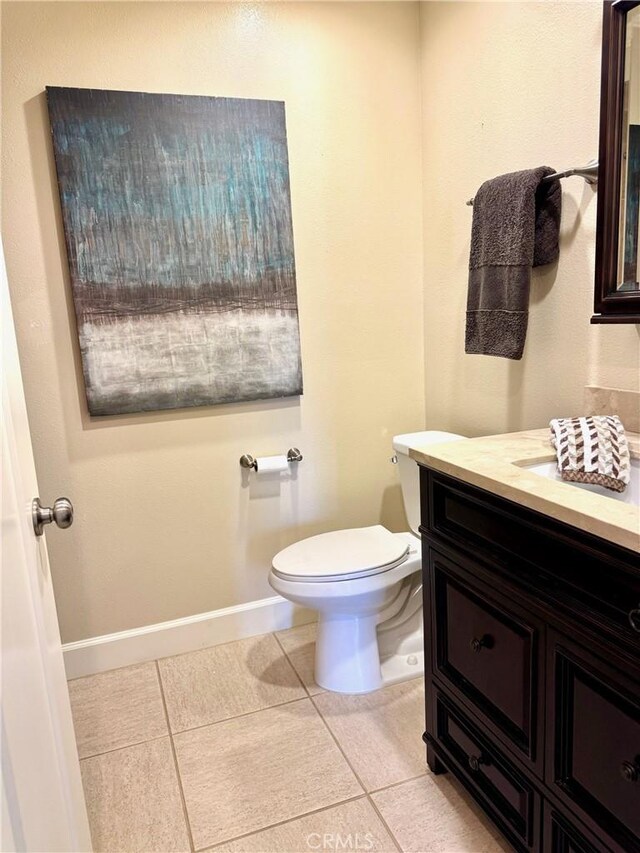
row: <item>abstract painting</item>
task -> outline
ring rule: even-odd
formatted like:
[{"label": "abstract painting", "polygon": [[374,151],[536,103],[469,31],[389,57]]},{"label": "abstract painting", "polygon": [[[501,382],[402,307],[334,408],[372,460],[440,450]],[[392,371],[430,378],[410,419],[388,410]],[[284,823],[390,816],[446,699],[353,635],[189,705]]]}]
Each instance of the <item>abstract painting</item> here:
[{"label": "abstract painting", "polygon": [[275,101],[46,87],[67,250],[88,405],[90,415],[105,415],[301,395],[302,379],[288,159],[284,104]]}]

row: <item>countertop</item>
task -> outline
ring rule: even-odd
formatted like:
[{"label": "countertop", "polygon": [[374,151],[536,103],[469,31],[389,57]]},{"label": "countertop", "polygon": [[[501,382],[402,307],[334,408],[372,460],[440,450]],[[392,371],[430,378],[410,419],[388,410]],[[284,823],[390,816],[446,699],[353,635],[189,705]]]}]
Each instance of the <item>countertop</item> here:
[{"label": "countertop", "polygon": [[[567,483],[552,480],[526,470],[520,466],[555,460],[555,452],[550,444],[548,428],[498,435],[481,437],[411,449],[409,454],[419,463],[463,481],[633,551],[640,552],[640,508],[579,488]],[[640,435],[626,432],[632,457],[640,458]]]}]

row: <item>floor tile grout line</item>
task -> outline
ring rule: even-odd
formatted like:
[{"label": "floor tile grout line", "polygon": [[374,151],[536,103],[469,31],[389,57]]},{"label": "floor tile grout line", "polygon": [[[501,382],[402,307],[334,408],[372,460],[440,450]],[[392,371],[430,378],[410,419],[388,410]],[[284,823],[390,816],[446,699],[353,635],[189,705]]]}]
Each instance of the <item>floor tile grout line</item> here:
[{"label": "floor tile grout line", "polygon": [[277,828],[313,815],[319,814],[328,810],[342,806],[346,804],[361,800],[367,800],[367,795],[365,791],[351,797],[312,810],[277,822],[250,832],[230,837],[204,848],[197,848],[194,853],[208,853],[215,850],[219,846],[235,842],[261,833],[271,829]]},{"label": "floor tile grout line", "polygon": [[169,731],[169,738],[172,755],[181,802],[184,820],[188,835],[190,850],[194,851],[195,847],[183,786],[181,775],[177,758],[176,750],[170,726],[167,705],[158,662],[156,659],[155,664],[155,669],[158,680],[165,717]]},{"label": "floor tile grout line", "polygon": [[308,697],[311,698],[311,695],[307,687],[302,678],[298,672],[291,659],[288,653],[275,632],[272,633],[277,643],[289,664],[293,670],[299,682],[305,691]]},{"label": "floor tile grout line", "polygon": [[380,787],[367,792],[370,795],[377,794],[410,782],[415,781],[428,775],[429,770],[425,770],[424,772],[389,784],[385,786]]},{"label": "floor tile grout line", "polygon": [[165,733],[151,737],[146,738],[146,739],[129,743],[99,752],[83,756],[78,755],[80,762],[81,762],[107,755],[127,749],[153,742],[153,741],[169,737],[171,732],[167,731]]},{"label": "floor tile grout line", "polygon": [[222,719],[174,732],[170,731],[170,735],[174,737],[194,731],[227,723],[256,714],[279,708],[299,702],[306,701],[312,697],[306,695],[300,697],[260,708]]},{"label": "floor tile grout line", "polygon": [[172,737],[170,737],[170,743],[180,796],[183,814],[187,831],[190,848],[191,852],[195,850],[195,844],[184,793],[183,785],[181,776],[174,742]]},{"label": "floor tile grout line", "polygon": [[378,792],[397,785],[419,778],[427,773],[425,772],[390,784],[390,785],[377,788],[372,791],[368,791],[362,780],[352,765],[341,745],[337,737],[333,732],[320,709],[314,700],[315,696],[309,696],[310,700],[339,749],[349,767],[367,795]]},{"label": "floor tile grout line", "polygon": [[332,731],[325,719],[321,711],[313,700],[314,697],[310,697],[311,701],[323,722],[330,733],[348,765],[352,771],[368,797],[372,795],[415,780],[427,775],[427,769],[422,773],[409,777],[369,791],[365,786],[362,780],[356,772],[341,746],[339,741]]},{"label": "floor tile grout line", "polygon": [[394,833],[369,793],[367,793],[367,799],[376,814],[387,831],[390,837],[400,853],[403,853],[402,848]]},{"label": "floor tile grout line", "polygon": [[358,783],[362,788],[365,793],[367,793],[367,789],[362,780],[350,762],[336,736],[329,726],[327,722],[315,702],[314,697],[310,696],[310,700],[312,704],[323,724],[338,748],[348,766],[354,775]]}]

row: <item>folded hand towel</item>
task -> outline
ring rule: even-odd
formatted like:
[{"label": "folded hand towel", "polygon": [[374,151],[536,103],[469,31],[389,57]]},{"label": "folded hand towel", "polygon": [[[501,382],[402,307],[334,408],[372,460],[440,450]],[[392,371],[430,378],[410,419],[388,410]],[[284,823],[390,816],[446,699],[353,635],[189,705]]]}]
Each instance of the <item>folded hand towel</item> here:
[{"label": "folded hand towel", "polygon": [[561,207],[561,188],[559,179],[541,183],[543,177],[555,171],[549,167],[542,167],[503,175],[485,182],[474,197],[466,323],[465,352],[498,356],[517,360],[522,357],[527,327],[531,267],[549,263],[557,258]]},{"label": "folded hand towel", "polygon": [[559,471],[563,480],[600,485],[617,492],[623,492],[630,480],[630,456],[624,428],[618,416],[593,416],[586,417],[554,419],[550,421],[551,435],[551,443],[556,449]]}]

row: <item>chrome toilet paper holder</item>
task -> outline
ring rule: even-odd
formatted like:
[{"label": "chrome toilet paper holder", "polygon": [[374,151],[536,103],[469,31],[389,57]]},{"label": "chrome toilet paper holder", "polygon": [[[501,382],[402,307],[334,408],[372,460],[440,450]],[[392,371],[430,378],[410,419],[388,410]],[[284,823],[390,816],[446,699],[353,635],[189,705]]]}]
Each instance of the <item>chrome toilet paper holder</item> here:
[{"label": "chrome toilet paper holder", "polygon": [[[239,462],[240,466],[246,469],[252,469],[257,470],[257,462],[255,457],[250,454],[244,454],[240,457]],[[303,460],[303,456],[298,448],[293,447],[288,450],[286,456],[288,462],[299,462]]]}]

